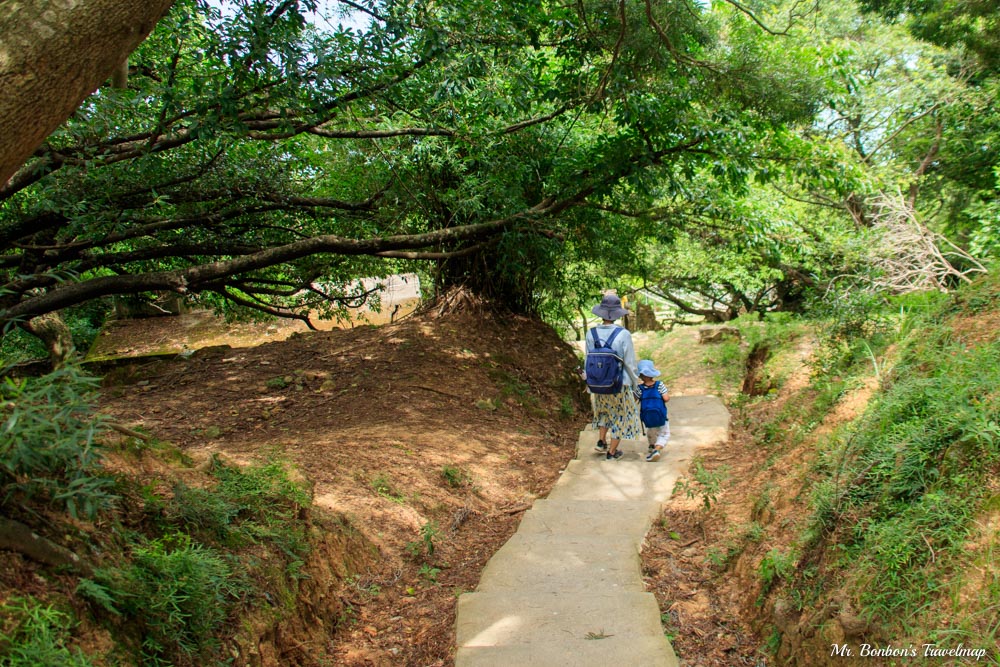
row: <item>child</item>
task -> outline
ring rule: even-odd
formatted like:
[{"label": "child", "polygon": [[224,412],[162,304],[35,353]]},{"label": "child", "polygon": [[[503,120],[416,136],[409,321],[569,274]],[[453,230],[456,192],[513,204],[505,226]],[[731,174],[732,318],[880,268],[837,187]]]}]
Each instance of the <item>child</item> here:
[{"label": "child", "polygon": [[668,389],[663,383],[654,379],[661,374],[655,367],[651,360],[641,360],[638,364],[639,383],[633,391],[640,404],[640,418],[645,427],[649,445],[649,452],[646,457],[646,462],[654,462],[659,460],[663,448],[670,437],[669,421],[666,404],[669,400]]}]

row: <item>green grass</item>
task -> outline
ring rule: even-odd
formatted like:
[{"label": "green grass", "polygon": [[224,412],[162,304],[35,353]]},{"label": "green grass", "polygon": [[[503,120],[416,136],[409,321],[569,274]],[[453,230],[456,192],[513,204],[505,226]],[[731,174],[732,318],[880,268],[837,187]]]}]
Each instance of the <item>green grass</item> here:
[{"label": "green grass", "polygon": [[[796,506],[806,504],[806,513],[773,515],[773,487],[766,487],[750,498],[750,522],[709,550],[708,561],[719,572],[755,543],[761,606],[781,598],[806,615],[845,598],[854,612],[871,623],[869,637],[897,642],[930,642],[942,647],[986,647],[993,651],[983,663],[1000,665],[996,647],[1000,632],[1000,577],[995,566],[1000,540],[995,528],[1000,502],[995,483],[1000,476],[1000,345],[980,322],[1000,305],[1000,277],[991,277],[952,295],[911,295],[893,300],[887,308],[863,299],[830,306],[822,322],[810,326],[819,334],[808,387],[783,403],[785,408],[763,410],[771,396],[735,401],[735,416],[768,451],[758,473],[766,475],[776,462],[788,462],[787,454],[809,455],[807,468],[800,468],[802,485],[789,500]],[[779,361],[800,333],[794,321],[737,324],[744,336],[740,344],[726,343],[705,350],[716,370],[741,367],[744,352],[758,340],[767,340]],[[877,386],[862,414],[815,437],[815,432],[845,397],[873,380]],[[682,490],[712,506],[712,489],[691,476]],[[789,540],[774,548],[762,547],[775,527],[771,522],[784,516]],[[782,647],[782,636],[776,631],[769,643],[772,652]],[[781,375],[769,360],[767,370],[772,378]]]},{"label": "green grass", "polygon": [[762,584],[761,593],[757,601],[758,605],[762,604],[767,593],[780,581],[790,579],[794,571],[797,556],[793,553],[788,553],[775,549],[770,549],[758,565],[758,573]]},{"label": "green grass", "polygon": [[114,582],[123,612],[141,627],[141,653],[147,664],[169,664],[178,656],[198,656],[209,659],[220,646],[217,635],[237,599],[240,586],[230,566],[219,552],[191,541],[187,536],[178,536],[172,539],[159,539],[134,547],[132,564]]},{"label": "green grass", "polygon": [[398,504],[404,503],[406,499],[389,476],[384,473],[378,473],[371,481],[371,488],[380,496]]},{"label": "green grass", "polygon": [[453,488],[459,488],[467,486],[471,486],[472,482],[471,474],[466,470],[456,466],[444,465],[441,472],[443,478],[448,485]]},{"label": "green grass", "polygon": [[427,562],[434,557],[436,546],[434,541],[440,534],[440,530],[436,522],[430,521],[422,526],[420,530],[420,539],[406,544],[405,549],[415,560]]},{"label": "green grass", "polygon": [[171,493],[164,493],[158,484],[141,486],[123,479],[120,484],[123,497],[148,519],[134,528],[114,527],[115,547],[121,552],[76,587],[76,595],[90,603],[94,618],[108,627],[121,650],[137,664],[152,665],[195,664],[224,664],[222,641],[234,632],[232,620],[257,607],[278,618],[293,609],[303,566],[310,550],[308,524],[302,510],[312,504],[309,491],[292,478],[286,465],[277,459],[246,467],[232,467],[214,459],[202,486],[176,482]]},{"label": "green grass", "polygon": [[[954,617],[943,620],[942,601],[955,596],[956,587],[971,564],[968,546],[991,499],[985,491],[1000,471],[1000,343],[987,341],[975,347],[956,342],[948,323],[956,315],[979,313],[985,304],[997,304],[992,292],[975,296],[966,291],[951,299],[913,299],[902,310],[905,326],[899,328],[898,351],[891,368],[877,361],[878,349],[842,337],[837,353],[815,369],[813,386],[819,390],[804,421],[815,421],[833,406],[857,373],[877,373],[882,384],[860,419],[820,443],[809,491],[811,514],[799,539],[803,549],[817,553],[825,551],[843,577],[843,584],[853,591],[860,615],[880,621],[884,632],[901,636],[920,636],[939,631],[942,623],[953,629],[952,643],[964,635],[967,644],[978,635],[997,637],[998,624],[979,615],[977,606],[949,612]],[[995,580],[981,582],[981,603],[997,609],[1000,586]],[[780,563],[772,557],[760,571],[765,584],[782,578]],[[794,583],[798,599],[816,599],[816,590],[800,574]]]}]

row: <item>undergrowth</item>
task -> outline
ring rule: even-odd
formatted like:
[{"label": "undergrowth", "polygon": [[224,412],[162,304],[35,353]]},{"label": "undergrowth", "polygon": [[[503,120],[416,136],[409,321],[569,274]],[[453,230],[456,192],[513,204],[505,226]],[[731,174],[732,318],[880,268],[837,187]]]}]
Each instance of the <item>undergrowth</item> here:
[{"label": "undergrowth", "polygon": [[873,619],[897,619],[895,631],[906,630],[927,613],[926,601],[943,596],[954,574],[967,564],[966,545],[975,528],[975,520],[991,493],[992,482],[1000,468],[1000,399],[995,392],[1000,383],[1000,342],[994,340],[970,347],[955,340],[947,323],[950,307],[929,314],[900,342],[899,358],[863,417],[829,445],[818,472],[824,477],[815,490],[813,524],[806,540],[835,548],[841,555],[837,563],[855,579],[860,612]]},{"label": "undergrowth", "polygon": [[[206,474],[187,474],[170,485],[108,470],[102,464],[111,455],[130,461],[152,456],[168,467],[185,464],[168,442],[101,446],[108,433],[93,409],[95,381],[70,365],[45,377],[29,380],[6,380],[0,398],[0,506],[4,519],[34,529],[51,552],[60,553],[64,541],[85,560],[100,554],[99,561],[71,586],[57,586],[42,599],[29,595],[8,599],[0,615],[0,665],[90,665],[92,659],[101,664],[186,665],[229,665],[227,644],[241,628],[235,621],[256,608],[277,616],[290,611],[310,548],[306,508],[311,504],[310,493],[291,477],[284,463],[275,459],[250,467],[235,467],[213,458]],[[83,625],[104,627],[115,646],[90,657],[74,646],[74,628]],[[60,512],[94,523],[61,524]]]},{"label": "undergrowth", "polygon": [[[779,599],[802,616],[801,637],[814,635],[818,646],[844,641],[844,634],[824,634],[842,612],[862,620],[863,631],[849,639],[878,645],[931,643],[944,650],[962,645],[986,651],[986,664],[1000,665],[1000,572],[996,565],[1000,542],[1000,335],[992,324],[1000,307],[1000,278],[989,277],[951,294],[916,294],[893,298],[859,296],[827,301],[809,314],[819,319],[793,320],[782,314],[759,321],[745,317],[730,323],[740,331],[740,338],[707,347],[705,362],[716,369],[717,389],[728,397],[735,418],[761,449],[760,475],[766,477],[776,461],[803,470],[801,478],[775,480],[791,494],[789,507],[775,514],[769,485],[752,502],[750,522],[731,529],[729,538],[710,548],[707,557],[714,570],[729,570],[743,557],[751,558],[757,586],[751,607],[769,611]],[[798,356],[789,352],[803,334],[814,338],[806,385],[792,394],[780,392],[784,382],[782,360]],[[758,397],[737,393],[750,351],[763,346],[771,351],[758,375],[772,390]],[[862,386],[875,387],[866,407],[852,422],[827,422],[844,397]],[[774,656],[787,656],[792,642],[778,626],[762,628]]]},{"label": "undergrowth", "polygon": [[[738,411],[747,398],[733,392],[739,387],[747,370],[748,356],[758,348],[776,349],[788,345],[806,333],[809,324],[787,312],[765,313],[761,319],[756,314],[741,316],[727,324],[739,331],[739,340],[729,339],[709,347],[703,356],[703,362],[715,370],[713,376],[716,392],[733,397]],[[767,365],[761,382],[775,390],[785,381],[784,369]]]},{"label": "undergrowth", "polygon": [[6,667],[37,667],[41,665],[58,665],[62,667],[91,667],[93,663],[78,649],[67,646],[72,628],[70,615],[54,607],[29,598],[13,597],[0,607],[0,618],[3,622],[0,632],[0,646],[4,646],[2,664]]},{"label": "undergrowth", "polygon": [[902,641],[905,637],[953,648],[961,643],[989,648],[994,664],[1000,664],[996,650],[1000,629],[995,610],[1000,609],[1000,577],[993,562],[983,570],[984,552],[996,549],[996,526],[983,519],[1000,505],[1000,392],[1000,340],[995,331],[971,341],[956,334],[956,323],[998,306],[999,282],[992,278],[957,292],[952,298],[911,296],[874,311],[859,308],[829,321],[816,356],[809,391],[757,430],[763,445],[796,445],[862,376],[874,377],[879,386],[861,417],[821,439],[802,495],[809,498],[810,513],[794,543],[796,566],[790,569],[788,557],[772,550],[759,566],[763,594],[776,590],[779,579],[788,583],[780,593],[800,609],[844,596],[868,625],[865,641]]}]

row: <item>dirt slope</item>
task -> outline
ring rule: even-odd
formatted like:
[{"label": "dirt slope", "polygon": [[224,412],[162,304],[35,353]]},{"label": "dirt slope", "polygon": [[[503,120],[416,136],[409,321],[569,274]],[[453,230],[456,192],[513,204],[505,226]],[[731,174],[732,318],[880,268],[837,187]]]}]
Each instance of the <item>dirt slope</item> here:
[{"label": "dirt slope", "polygon": [[185,358],[121,369],[108,378],[102,410],[128,426],[139,427],[178,446],[199,461],[215,453],[239,462],[277,456],[292,462],[313,487],[315,504],[347,515],[379,549],[368,566],[341,583],[346,610],[341,629],[325,646],[303,646],[290,636],[280,648],[289,664],[388,665],[446,665],[452,662],[456,594],[473,589],[486,559],[514,532],[521,513],[536,497],[545,495],[572,454],[578,431],[588,419],[589,404],[572,372],[577,356],[550,328],[531,320],[468,311],[440,317],[415,316],[390,325],[308,333],[250,348],[206,347]]}]

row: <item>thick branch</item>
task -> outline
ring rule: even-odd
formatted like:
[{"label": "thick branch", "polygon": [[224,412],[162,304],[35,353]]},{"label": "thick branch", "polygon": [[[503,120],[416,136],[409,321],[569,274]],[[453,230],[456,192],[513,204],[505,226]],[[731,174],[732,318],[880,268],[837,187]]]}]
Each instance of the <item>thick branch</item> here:
[{"label": "thick branch", "polygon": [[198,291],[223,278],[280,264],[308,256],[327,253],[346,255],[374,255],[388,251],[414,249],[446,243],[488,237],[497,234],[519,222],[553,212],[553,203],[547,200],[531,209],[505,218],[478,224],[440,230],[423,234],[405,235],[360,240],[348,239],[333,235],[314,237],[267,249],[247,256],[176,270],[133,275],[99,277],[82,282],[58,287],[44,294],[29,298],[0,313],[0,324],[22,318],[29,318],[91,299],[116,294],[149,291],[175,291],[181,293]]},{"label": "thick branch", "polygon": [[455,131],[442,128],[404,128],[380,130],[330,130],[320,126],[307,129],[308,133],[327,138],[362,139],[373,139],[406,136],[454,136]]},{"label": "thick branch", "polygon": [[149,0],[145,2],[120,2],[116,0],[94,0],[54,3],[47,0],[20,0],[0,3],[0,88],[5,92],[0,98],[0,184],[6,183],[41,142],[67,118],[86,96],[96,89],[147,35],[174,0]]},{"label": "thick branch", "polygon": [[444,251],[434,252],[426,251],[422,252],[402,251],[388,251],[377,253],[377,256],[385,258],[393,258],[413,260],[430,260],[434,261],[443,260],[474,254],[490,244],[487,242],[463,248],[455,251]]},{"label": "thick branch", "polygon": [[[123,139],[113,139],[95,144],[63,149],[56,154],[44,153],[37,162],[31,165],[25,177],[15,182],[6,182],[0,191],[0,202],[37,180],[34,170],[40,169],[47,173],[67,164],[86,164],[88,168],[94,168],[176,148],[200,139],[200,128],[195,131],[181,125],[166,133],[162,128]],[[236,120],[250,130],[246,136],[251,139],[270,141],[292,137],[312,131],[332,119],[337,111],[349,103],[375,95],[405,81],[434,60],[436,54],[413,64],[403,72],[366,87],[351,91],[331,101],[318,110],[320,117],[307,121],[295,117],[287,118],[274,112],[256,109],[239,114]],[[193,112],[189,111],[177,116],[178,121],[191,116]],[[103,156],[94,160],[95,152]],[[218,104],[209,110],[219,110]],[[268,131],[285,128],[279,132]],[[167,121],[168,128],[173,121]]]}]

